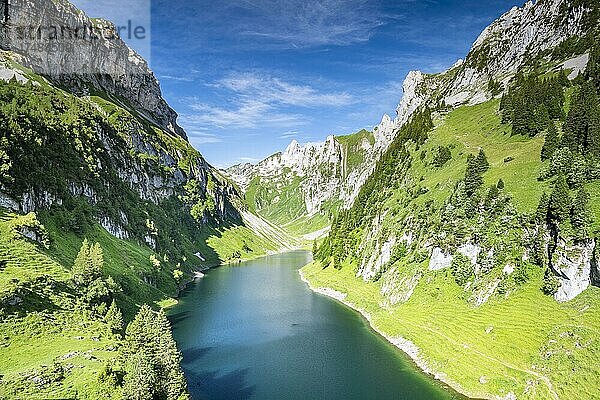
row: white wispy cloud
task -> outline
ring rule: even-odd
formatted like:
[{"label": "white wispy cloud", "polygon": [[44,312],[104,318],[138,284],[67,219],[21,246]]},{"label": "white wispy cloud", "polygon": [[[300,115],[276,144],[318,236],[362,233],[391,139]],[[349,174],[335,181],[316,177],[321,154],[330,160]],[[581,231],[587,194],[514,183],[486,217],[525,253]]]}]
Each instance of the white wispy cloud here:
[{"label": "white wispy cloud", "polygon": [[163,75],[161,75],[158,77],[162,80],[168,80],[180,82],[193,82],[194,80],[193,78],[184,76]]},{"label": "white wispy cloud", "polygon": [[288,111],[293,108],[338,107],[347,106],[355,101],[352,95],[346,92],[325,92],[318,90],[311,86],[294,84],[273,76],[255,73],[241,73],[224,78],[208,85],[214,89],[220,89],[228,94],[228,101],[214,104],[196,99],[190,99],[187,104],[191,111],[182,115],[180,119],[183,126],[189,130],[232,129],[252,129],[260,127],[291,129],[308,123],[308,117],[297,111]]},{"label": "white wispy cloud", "polygon": [[187,134],[190,139],[195,144],[201,145],[202,144],[219,143],[223,141],[222,137],[215,134],[203,131],[193,130],[187,130]]},{"label": "white wispy cloud", "polygon": [[289,139],[294,138],[299,136],[299,131],[286,131],[279,135],[279,139]]},{"label": "white wispy cloud", "polygon": [[304,124],[303,117],[297,114],[277,112],[272,105],[256,100],[247,99],[239,102],[237,107],[231,109],[199,102],[191,104],[190,107],[195,113],[183,114],[180,118],[183,126],[188,127],[194,127],[204,129],[217,128],[224,129],[255,128],[262,126],[286,128]]},{"label": "white wispy cloud", "polygon": [[308,107],[329,106],[343,106],[351,103],[355,100],[352,95],[346,92],[323,93],[310,86],[293,84],[268,75],[262,75],[254,73],[243,73],[227,77],[216,83],[215,86],[225,88],[230,90],[245,98],[260,98],[263,102],[271,104],[276,103],[294,106]]}]

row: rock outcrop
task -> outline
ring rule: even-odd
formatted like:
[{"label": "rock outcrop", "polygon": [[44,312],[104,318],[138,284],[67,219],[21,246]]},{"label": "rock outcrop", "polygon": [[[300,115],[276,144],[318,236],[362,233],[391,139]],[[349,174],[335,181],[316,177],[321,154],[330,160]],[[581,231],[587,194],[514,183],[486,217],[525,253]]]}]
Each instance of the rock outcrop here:
[{"label": "rock outcrop", "polygon": [[556,300],[562,302],[571,300],[588,288],[592,282],[593,272],[597,270],[597,261],[595,257],[595,241],[591,239],[578,243],[567,243],[563,238],[558,237],[551,261],[551,267],[558,276],[560,283],[560,287],[554,296]]},{"label": "rock outcrop", "polygon": [[486,87],[490,78],[505,82],[527,62],[545,50],[553,48],[572,36],[581,36],[584,32],[584,11],[582,6],[570,11],[566,0],[549,0],[547,1],[529,1],[522,7],[514,7],[486,28],[474,43],[464,63],[459,66],[456,77],[448,86],[446,97],[446,104],[457,104],[467,101],[474,103],[484,101],[490,96],[486,92]]},{"label": "rock outcrop", "polygon": [[[88,128],[93,134],[93,155],[83,155],[93,159],[95,171],[87,176],[60,171],[68,188],[59,194],[41,182],[36,182],[20,192],[0,185],[0,206],[19,212],[26,213],[63,204],[67,197],[85,198],[92,207],[111,204],[111,217],[101,207],[95,215],[97,222],[113,235],[124,240],[131,237],[128,227],[129,219],[119,206],[120,200],[108,198],[116,181],[124,184],[140,198],[128,201],[147,202],[159,207],[166,200],[185,195],[184,185],[193,180],[202,199],[211,198],[211,212],[218,221],[242,223],[240,196],[236,189],[187,142],[186,134],[176,123],[177,115],[163,99],[158,82],[144,60],[117,37],[114,25],[108,21],[89,18],[66,0],[12,0],[9,7],[10,20],[0,23],[0,79],[6,81],[30,82],[37,86],[59,87],[71,91],[78,101],[91,103],[90,112],[96,119]],[[119,116],[116,121],[107,118],[111,112]],[[122,109],[112,106],[104,107],[108,100]],[[145,240],[152,246],[154,240]],[[78,143],[68,143],[76,147]]]},{"label": "rock outcrop", "polygon": [[[459,60],[448,70],[440,74],[426,75],[418,71],[410,72],[404,84],[404,96],[397,110],[397,125],[401,125],[414,110],[425,104],[435,105],[443,101],[447,106],[455,106],[463,104],[476,104],[489,100],[492,96],[488,90],[488,82],[492,79],[506,84],[519,69],[544,51],[554,48],[568,38],[583,36],[588,29],[587,24],[588,9],[583,6],[573,7],[565,0],[529,1],[522,7],[514,7],[491,24],[482,32],[473,45],[465,60]],[[563,68],[572,70],[571,79],[575,78],[578,71],[584,70],[588,55],[582,55],[563,64]]]},{"label": "rock outcrop", "polygon": [[432,251],[430,258],[429,266],[429,270],[435,271],[445,269],[450,267],[452,263],[453,257],[452,255],[445,252],[439,247],[435,247]]}]

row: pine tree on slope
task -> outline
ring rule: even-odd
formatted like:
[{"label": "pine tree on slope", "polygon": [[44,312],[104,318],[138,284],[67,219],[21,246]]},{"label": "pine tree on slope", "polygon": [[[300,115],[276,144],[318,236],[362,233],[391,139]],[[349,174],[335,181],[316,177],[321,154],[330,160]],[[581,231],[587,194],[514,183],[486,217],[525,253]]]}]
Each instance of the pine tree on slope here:
[{"label": "pine tree on slope", "polygon": [[556,181],[554,189],[550,197],[548,210],[550,219],[560,222],[567,220],[568,219],[571,206],[571,199],[568,185],[564,175],[560,175]]},{"label": "pine tree on slope", "polygon": [[544,144],[541,151],[541,159],[542,161],[546,160],[551,159],[559,144],[559,138],[558,131],[554,122],[549,122],[548,129],[545,138]]}]

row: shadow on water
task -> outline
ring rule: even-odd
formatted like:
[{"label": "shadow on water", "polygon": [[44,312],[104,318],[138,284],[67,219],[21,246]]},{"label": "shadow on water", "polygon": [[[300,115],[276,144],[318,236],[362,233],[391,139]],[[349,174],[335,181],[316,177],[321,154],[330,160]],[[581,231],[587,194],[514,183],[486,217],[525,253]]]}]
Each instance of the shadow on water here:
[{"label": "shadow on water", "polygon": [[209,351],[213,349],[215,347],[195,347],[197,348],[193,348],[186,350],[182,351],[185,364],[189,364],[193,363],[201,358],[206,355]]},{"label": "shadow on water", "polygon": [[199,373],[195,371],[194,365],[215,347],[197,347],[183,351],[184,365],[184,370],[187,378],[190,391],[194,396],[194,400],[246,400],[251,398],[255,391],[255,385],[249,385],[246,379],[250,368],[237,369],[233,371],[225,373],[221,371],[208,371]]},{"label": "shadow on water", "polygon": [[169,315],[168,318],[171,324],[171,326],[175,326],[176,325],[180,322],[186,320],[192,314],[189,310],[187,311],[183,311]]},{"label": "shadow on water", "polygon": [[198,393],[199,395],[194,397],[195,400],[247,400],[251,398],[255,391],[255,385],[248,385],[247,380],[249,368],[239,369],[223,374],[218,371],[213,371],[196,374],[193,370],[188,369],[185,371],[188,378],[188,382],[191,393]]}]

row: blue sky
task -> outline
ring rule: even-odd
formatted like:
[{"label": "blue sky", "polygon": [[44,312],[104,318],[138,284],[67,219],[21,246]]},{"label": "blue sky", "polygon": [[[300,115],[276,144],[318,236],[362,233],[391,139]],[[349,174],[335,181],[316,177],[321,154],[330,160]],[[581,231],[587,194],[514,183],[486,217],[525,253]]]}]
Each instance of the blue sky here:
[{"label": "blue sky", "polygon": [[[223,0],[219,1],[173,0],[152,0],[151,17],[151,66],[160,80],[165,98],[180,115],[179,122],[186,130],[192,144],[215,166],[224,167],[240,162],[254,162],[285,148],[292,138],[302,142],[323,140],[328,134],[346,134],[376,125],[385,112],[394,117],[394,110],[402,94],[401,84],[409,70],[418,69],[427,72],[440,72],[465,56],[474,40],[490,22],[522,1],[496,0],[396,0]],[[116,11],[113,4],[105,13],[112,18]],[[94,14],[102,13],[97,6],[106,0],[96,0]]]}]

